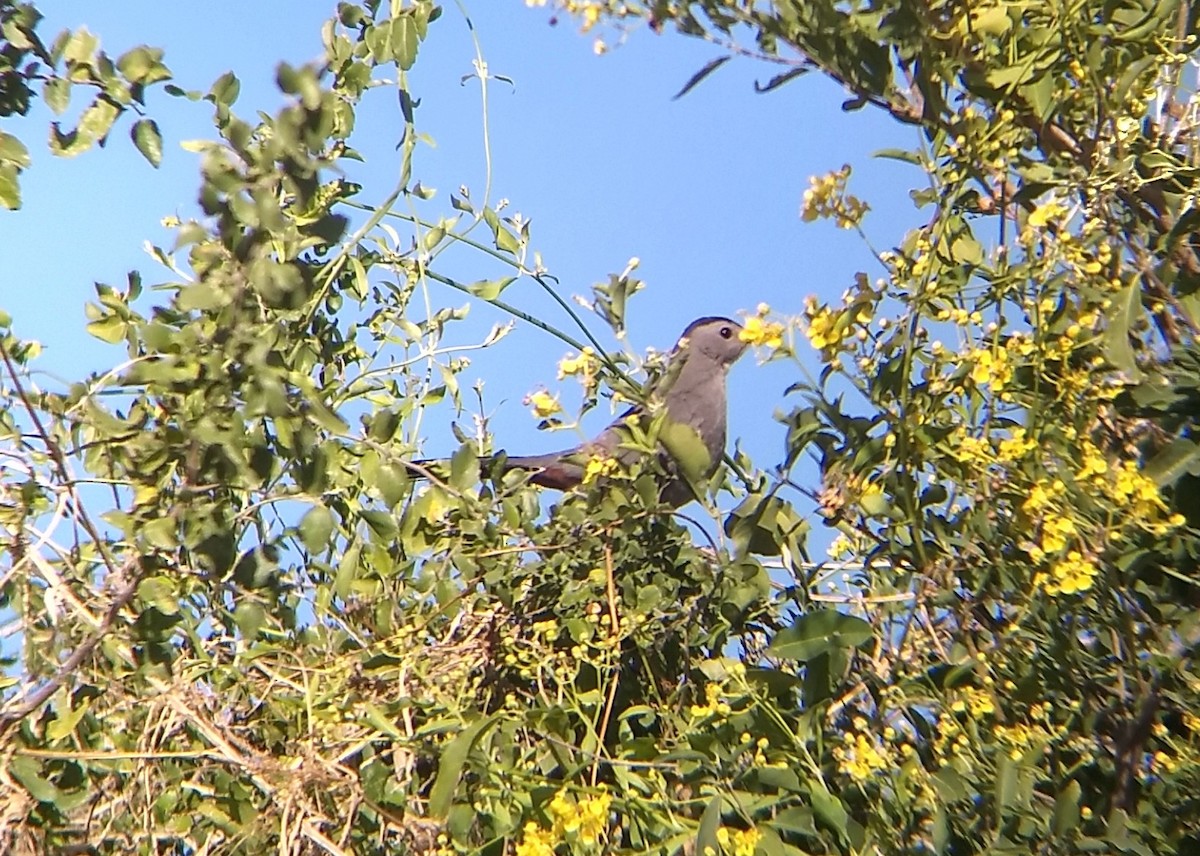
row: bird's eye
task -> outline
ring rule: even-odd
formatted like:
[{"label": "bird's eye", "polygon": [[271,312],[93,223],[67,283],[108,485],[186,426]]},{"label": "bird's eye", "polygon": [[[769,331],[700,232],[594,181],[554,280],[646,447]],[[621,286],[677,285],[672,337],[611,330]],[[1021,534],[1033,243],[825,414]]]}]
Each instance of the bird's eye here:
[{"label": "bird's eye", "polygon": [[733,332],[731,327],[727,326],[722,326],[718,334],[724,339],[729,339],[732,335]]}]

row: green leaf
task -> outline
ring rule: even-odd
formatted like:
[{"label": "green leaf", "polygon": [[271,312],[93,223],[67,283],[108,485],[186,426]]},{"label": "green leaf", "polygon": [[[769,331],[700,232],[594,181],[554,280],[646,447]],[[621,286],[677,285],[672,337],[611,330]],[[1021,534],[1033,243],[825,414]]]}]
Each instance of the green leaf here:
[{"label": "green leaf", "polygon": [[20,186],[17,168],[10,163],[0,164],[0,204],[11,211],[21,208]]},{"label": "green leaf", "polygon": [[687,423],[664,421],[657,437],[670,456],[681,474],[689,483],[698,496],[703,496],[703,485],[714,462],[697,430]]},{"label": "green leaf", "polygon": [[156,168],[161,164],[162,156],[162,139],[157,124],[151,119],[142,119],[135,123],[131,130],[131,136],[140,153]]},{"label": "green leaf", "polygon": [[503,225],[499,225],[495,232],[495,242],[496,246],[500,251],[515,254],[519,251],[521,244],[520,239],[517,237]]},{"label": "green leaf", "polygon": [[104,140],[120,112],[120,107],[101,95],[82,114],[78,127],[78,131],[81,136],[87,138],[89,146],[92,141]]},{"label": "green leaf", "polygon": [[142,528],[142,534],[150,545],[167,550],[173,549],[178,546],[176,521],[170,517],[162,517],[151,521]]},{"label": "green leaf", "polygon": [[114,344],[124,341],[128,327],[128,323],[117,315],[113,314],[87,324],[86,329],[89,334],[103,341]]},{"label": "green leaf", "polygon": [[1011,29],[1012,25],[1012,20],[1003,6],[994,6],[981,9],[971,14],[971,26],[974,31],[993,36],[999,36]]},{"label": "green leaf", "polygon": [[944,765],[932,777],[937,785],[937,792],[941,802],[950,803],[965,799],[970,795],[967,785],[960,774],[951,765]]},{"label": "green leaf", "polygon": [[1135,281],[1131,281],[1117,294],[1112,298],[1112,311],[1107,317],[1106,330],[1102,338],[1104,356],[1109,363],[1124,373],[1130,382],[1139,382],[1145,374],[1138,368],[1134,351],[1130,341],[1130,332],[1136,321],[1140,318],[1142,307],[1140,289]]},{"label": "green leaf", "polygon": [[47,803],[53,803],[59,798],[60,792],[53,784],[42,776],[42,767],[38,760],[27,756],[16,756],[7,764],[7,770],[36,801]]},{"label": "green leaf", "polygon": [[334,582],[334,594],[343,601],[349,597],[353,584],[357,578],[362,548],[361,544],[357,540],[348,547],[338,564]]},{"label": "green leaf", "polygon": [[497,280],[485,280],[476,282],[468,286],[468,290],[474,295],[484,300],[489,301],[497,299],[507,287],[515,281],[517,277],[510,276]]},{"label": "green leaf", "polygon": [[885,159],[892,159],[915,165],[921,165],[921,159],[918,153],[908,150],[896,148],[888,148],[875,151],[870,155],[874,158]]},{"label": "green leaf", "polygon": [[145,604],[152,607],[165,615],[173,615],[178,614],[180,608],[175,587],[169,577],[158,575],[142,580],[137,587],[137,597]]},{"label": "green leaf", "polygon": [[419,42],[416,23],[411,14],[403,14],[392,20],[391,37],[391,52],[400,68],[406,71],[412,68],[416,59]]},{"label": "green leaf", "polygon": [[725,55],[711,60],[698,70],[672,98],[673,101],[681,98],[690,91],[718,68],[731,59],[732,55]]},{"label": "green leaf", "polygon": [[235,103],[240,93],[240,82],[233,72],[226,72],[217,79],[210,90],[209,96],[215,104],[228,107]]},{"label": "green leaf", "polygon": [[756,93],[763,94],[769,92],[812,70],[811,66],[804,65],[794,67],[784,72],[774,76],[765,84],[761,84],[757,81],[754,82],[754,89]]},{"label": "green leaf", "polygon": [[1066,836],[1078,827],[1081,814],[1079,804],[1081,789],[1079,782],[1074,780],[1061,790],[1056,798],[1053,815],[1052,826],[1055,836]]},{"label": "green leaf", "polygon": [[380,539],[390,540],[395,537],[397,530],[397,525],[392,515],[388,512],[368,509],[360,512],[360,516]]},{"label": "green leaf", "polygon": [[380,466],[376,476],[376,485],[382,499],[389,509],[393,508],[407,495],[411,481],[409,471],[405,468],[389,464],[385,464]]},{"label": "green leaf", "polygon": [[1015,764],[1007,754],[1002,754],[999,759],[995,779],[995,799],[997,815],[1001,819],[1007,814],[1007,810],[1016,797],[1017,785],[1017,772]]},{"label": "green leaf", "polygon": [[266,620],[266,611],[260,603],[246,600],[239,603],[234,611],[234,622],[242,634],[249,639],[254,639],[258,637],[260,631]]},{"label": "green leaf", "polygon": [[57,710],[55,718],[46,727],[46,736],[51,740],[55,741],[63,739],[71,734],[86,714],[90,703],[90,698],[84,697],[77,707]]},{"label": "green leaf", "polygon": [[831,609],[816,609],[802,616],[791,626],[780,631],[771,641],[768,651],[778,657],[805,662],[819,655],[832,650],[862,646],[873,639],[873,630],[869,623],[860,618],[843,614]]},{"label": "green leaf", "polygon": [[845,840],[849,816],[843,804],[838,797],[828,791],[820,781],[811,781],[808,786],[809,794],[815,816],[828,828],[835,832],[841,840]]},{"label": "green leaf", "polygon": [[773,495],[752,494],[727,516],[724,525],[724,531],[736,544],[740,554],[752,553],[760,555],[776,556],[781,555],[785,546],[794,551],[800,547],[811,526],[797,515],[789,503]]},{"label": "green leaf", "polygon": [[298,528],[302,540],[308,550],[313,553],[318,553],[324,550],[328,545],[334,529],[335,521],[332,513],[325,505],[321,504],[312,507],[300,521]]},{"label": "green leaf", "polygon": [[164,54],[162,49],[140,45],[124,53],[117,61],[117,67],[130,83],[148,85],[171,78],[171,73],[161,61]]},{"label": "green leaf", "polygon": [[1030,105],[1034,113],[1039,119],[1044,120],[1049,117],[1055,105],[1055,77],[1049,74],[1043,74],[1031,83],[1020,88],[1019,93]]},{"label": "green leaf", "polygon": [[394,21],[386,21],[366,29],[365,41],[372,58],[379,65],[393,60],[393,50],[391,42],[391,33],[394,25]]},{"label": "green leaf", "polygon": [[87,64],[91,64],[99,47],[99,40],[88,31],[86,27],[82,27],[69,35],[62,51],[62,57],[69,62]]},{"label": "green leaf", "polygon": [[0,162],[8,162],[21,169],[28,168],[30,161],[28,150],[21,140],[10,134],[0,132]]},{"label": "green leaf", "polygon": [[817,832],[814,822],[813,810],[806,806],[795,806],[779,812],[770,822],[772,826],[787,833],[808,836],[814,836]]},{"label": "green leaf", "polygon": [[718,834],[721,824],[722,797],[718,794],[709,801],[703,813],[698,827],[695,845],[693,852],[700,854],[721,852]]},{"label": "green leaf", "polygon": [[469,753],[477,741],[492,725],[498,721],[498,717],[494,715],[470,725],[445,745],[440,757],[437,775],[430,790],[429,799],[429,816],[436,819],[444,819],[448,814]]},{"label": "green leaf", "polygon": [[43,87],[43,98],[52,111],[57,115],[62,115],[68,106],[72,84],[66,79],[56,77],[46,81]]},{"label": "green leaf", "polygon": [[951,246],[951,253],[954,262],[971,265],[980,265],[983,261],[983,249],[981,245],[969,231],[965,231],[956,237]]},{"label": "green leaf", "polygon": [[1176,437],[1143,466],[1143,474],[1152,479],[1160,487],[1172,485],[1185,474],[1197,474],[1195,470],[1200,469],[1200,445],[1188,437]]}]

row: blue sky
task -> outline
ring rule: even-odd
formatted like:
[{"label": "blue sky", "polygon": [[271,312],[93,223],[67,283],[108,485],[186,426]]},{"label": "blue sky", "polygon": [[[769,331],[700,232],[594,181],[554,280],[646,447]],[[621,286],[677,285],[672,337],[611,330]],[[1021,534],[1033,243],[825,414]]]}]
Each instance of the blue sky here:
[{"label": "blue sky", "polygon": [[[877,247],[886,249],[926,216],[910,203],[907,191],[922,178],[912,167],[869,157],[877,149],[915,144],[916,132],[870,110],[844,115],[840,89],[813,73],[765,96],[752,89],[779,69],[742,58],[729,62],[679,101],[671,98],[702,65],[722,53],[716,46],[674,35],[638,31],[627,43],[600,57],[568,18],[551,27],[547,10],[528,9],[522,0],[469,0],[465,3],[490,70],[515,82],[489,84],[493,195],[532,220],[532,242],[567,294],[585,294],[636,256],[648,288],[630,303],[630,342],[635,348],[668,347],[693,317],[751,311],[762,300],[784,313],[799,313],[808,294],[834,300],[862,269],[874,279],[882,273],[858,238],[827,223],[802,224],[798,211],[809,176],[852,163],[851,190],[872,204],[866,227]],[[5,127],[29,143],[35,164],[23,176],[24,209],[0,215],[5,262],[0,279],[0,307],[13,315],[17,335],[43,342],[42,380],[73,379],[121,361],[122,352],[87,337],[83,307],[95,281],[122,284],[127,270],[140,268],[148,284],[170,278],[142,250],[146,240],[168,246],[173,236],[159,225],[163,216],[195,214],[198,157],[180,148],[181,140],[215,137],[207,105],[154,93],[147,108],[164,134],[164,160],[156,171],[129,144],[127,117],[106,147],[72,160],[55,159],[44,147],[49,112],[39,104],[28,118]],[[278,61],[297,64],[320,57],[320,28],[334,4],[312,2],[175,4],[45,4],[47,41],[59,28],[87,26],[113,58],[138,43],[161,46],[178,86],[205,91],[220,74],[233,69],[243,83],[236,112],[275,111],[283,101],[273,83]],[[418,129],[434,137],[437,147],[419,149],[414,176],[440,192],[423,213],[450,213],[447,194],[466,183],[477,200],[485,184],[479,84],[460,80],[472,71],[474,48],[462,9],[450,2],[424,44],[412,75]],[[562,438],[539,436],[522,398],[541,384],[556,389],[555,366],[567,348],[542,332],[524,326],[494,349],[475,354],[463,386],[482,378],[498,446],[518,454],[562,445]],[[788,363],[759,367],[746,358],[731,375],[730,433],[763,467],[780,460],[785,429],[771,417],[798,371]],[[354,144],[368,159],[351,177],[365,185],[360,201],[380,201],[398,179],[400,117],[393,89],[371,94],[359,114]],[[550,315],[553,308],[532,283],[518,283],[503,298],[532,313]],[[468,282],[497,274],[479,259],[457,255],[450,273]],[[468,342],[503,316],[479,304],[461,337]],[[426,452],[443,453],[453,442],[434,436]],[[449,306],[466,302],[460,293],[434,291]],[[810,371],[818,371],[815,351],[799,351]],[[438,434],[452,417],[426,422]],[[587,426],[601,428],[605,414],[591,414]],[[569,407],[579,400],[569,387],[562,398]]]}]

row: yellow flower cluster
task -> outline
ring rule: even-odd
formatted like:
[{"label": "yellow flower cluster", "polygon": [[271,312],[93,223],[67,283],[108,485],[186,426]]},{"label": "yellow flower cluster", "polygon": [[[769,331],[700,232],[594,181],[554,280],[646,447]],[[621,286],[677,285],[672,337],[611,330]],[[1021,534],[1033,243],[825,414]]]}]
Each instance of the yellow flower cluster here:
[{"label": "yellow flower cluster", "polygon": [[718,842],[724,851],[732,856],[753,856],[757,848],[758,843],[762,836],[757,829],[742,830],[720,827],[717,832]]},{"label": "yellow flower cluster", "polygon": [[1020,460],[1037,448],[1037,443],[1027,436],[1027,430],[1022,426],[1017,426],[1012,429],[1010,437],[1000,441],[997,455],[1001,462],[1015,462]]},{"label": "yellow flower cluster", "polygon": [[1067,209],[1059,202],[1052,200],[1038,206],[1028,215],[1027,222],[1028,227],[1035,229],[1041,229],[1052,223],[1058,224],[1067,213]]},{"label": "yellow flower cluster", "polygon": [[845,331],[838,326],[839,316],[826,306],[809,314],[807,336],[811,344],[815,349],[823,351],[836,351],[842,341]]},{"label": "yellow flower cluster", "polygon": [[994,349],[986,347],[972,351],[967,357],[968,362],[972,362],[971,377],[977,386],[990,386],[992,390],[998,394],[1002,394],[1011,382],[1013,375],[1013,368],[1007,349]]},{"label": "yellow flower cluster", "polygon": [[1042,522],[1041,541],[1041,551],[1045,554],[1052,554],[1062,552],[1066,547],[1070,538],[1078,534],[1078,528],[1073,519],[1055,513],[1047,516]]},{"label": "yellow flower cluster", "polygon": [[595,387],[600,366],[600,362],[592,348],[586,346],[580,354],[563,358],[558,365],[558,379],[562,380],[569,376],[578,377],[583,386],[590,392]]},{"label": "yellow flower cluster", "polygon": [[956,713],[968,713],[973,718],[977,718],[995,713],[995,705],[992,695],[988,691],[974,688],[965,688],[959,692],[959,697],[952,702],[951,710]]},{"label": "yellow flower cluster", "polygon": [[739,336],[740,341],[756,346],[764,346],[773,351],[779,349],[783,343],[784,324],[767,320],[771,310],[768,304],[760,303],[754,316],[747,317]]},{"label": "yellow flower cluster", "polygon": [[515,850],[516,856],[554,856],[556,846],[558,842],[558,837],[553,830],[543,829],[535,822],[529,821],[524,828],[522,841],[517,844]]},{"label": "yellow flower cluster", "polygon": [[601,456],[590,457],[586,463],[582,481],[583,485],[590,485],[602,477],[614,475],[620,471],[620,465],[616,458]]},{"label": "yellow flower cluster", "polygon": [[965,309],[957,307],[945,309],[938,312],[935,317],[940,321],[950,321],[959,326],[978,325],[982,323],[983,319],[982,313],[978,311],[969,311]]},{"label": "yellow flower cluster", "polygon": [[918,230],[910,233],[904,242],[912,246],[898,251],[886,251],[879,257],[891,270],[892,278],[897,281],[910,280],[921,280],[931,269],[933,260],[932,243],[926,230]]},{"label": "yellow flower cluster", "polygon": [[[577,16],[581,19],[581,30],[586,33],[598,23],[602,15],[607,9],[608,4],[594,0],[557,0],[556,7],[569,14]],[[547,0],[525,0],[527,7],[543,7],[547,5]]]},{"label": "yellow flower cluster", "polygon": [[856,336],[864,340],[867,335],[867,325],[871,322],[878,295],[871,290],[864,275],[858,275],[857,289],[850,289],[843,296],[843,306],[839,309],[819,305],[814,297],[806,298],[804,316],[807,326],[805,333],[812,347],[822,353],[822,358],[829,362],[840,350],[847,350],[851,339]]},{"label": "yellow flower cluster", "polygon": [[1090,589],[1099,570],[1093,561],[1087,558],[1078,550],[1073,549],[1068,551],[1065,557],[1054,564],[1051,569],[1052,580],[1044,580],[1044,589],[1049,595],[1081,593]]},{"label": "yellow flower cluster", "polygon": [[1116,465],[1111,490],[1112,498],[1127,508],[1130,516],[1144,525],[1156,534],[1164,534],[1172,527],[1182,525],[1184,519],[1181,515],[1175,514],[1164,520],[1162,518],[1167,509],[1156,483],[1137,469],[1136,463],[1125,461]]},{"label": "yellow flower cluster", "polygon": [[1050,742],[1054,737],[1039,724],[1028,725],[1023,723],[1016,723],[1012,725],[995,724],[993,731],[999,742],[1008,747],[1010,759],[1017,760],[1032,746]]},{"label": "yellow flower cluster", "polygon": [[1178,765],[1174,758],[1164,751],[1156,751],[1151,757],[1150,762],[1150,771],[1156,775],[1161,775],[1173,773],[1178,769]]},{"label": "yellow flower cluster", "polygon": [[861,731],[845,738],[844,744],[833,749],[833,755],[837,762],[841,771],[857,782],[867,781],[875,771],[885,769],[893,765],[889,750],[884,744],[878,744]]},{"label": "yellow flower cluster", "polygon": [[570,801],[563,792],[559,792],[547,807],[556,830],[560,830],[569,839],[577,838],[584,844],[596,844],[607,830],[612,799],[609,794],[603,793],[595,797],[584,798],[576,802]]},{"label": "yellow flower cluster", "polygon": [[840,169],[824,175],[810,178],[810,188],[805,191],[801,211],[802,220],[809,222],[821,218],[833,218],[840,228],[847,229],[858,226],[869,208],[866,203],[854,196],[846,193],[846,186],[851,170],[850,165],[845,165]]},{"label": "yellow flower cluster", "polygon": [[955,458],[964,463],[982,467],[990,466],[996,459],[989,439],[970,436],[964,426],[959,426],[949,437],[949,451]]},{"label": "yellow flower cluster", "polygon": [[538,390],[525,397],[524,403],[531,407],[533,414],[539,418],[545,419],[561,412],[562,408],[557,398],[544,390]]},{"label": "yellow flower cluster", "polygon": [[610,795],[604,792],[595,797],[586,797],[574,802],[561,790],[546,807],[551,820],[551,826],[548,830],[531,821],[524,826],[522,841],[515,847],[516,856],[553,856],[557,844],[564,841],[571,842],[577,841],[585,846],[592,847],[599,843],[607,832],[612,799]]},{"label": "yellow flower cluster", "polygon": [[[1040,206],[1029,214],[1021,237],[1028,246],[1037,243],[1042,245],[1041,255],[1058,263],[1077,280],[1086,280],[1090,285],[1116,289],[1122,285],[1119,280],[1109,280],[1108,276],[1112,269],[1113,249],[1104,239],[1106,228],[1102,222],[1092,219],[1086,220],[1078,231],[1071,231],[1066,228],[1067,209],[1055,200]],[[1037,308],[1044,313],[1053,309],[1043,300]],[[1045,228],[1052,223],[1058,227],[1054,233]]]},{"label": "yellow flower cluster", "polygon": [[1022,510],[1031,517],[1052,507],[1055,502],[1066,493],[1066,485],[1060,478],[1049,482],[1035,484],[1030,490],[1027,497],[1022,506]]},{"label": "yellow flower cluster", "polygon": [[1093,442],[1085,441],[1083,445],[1082,462],[1080,467],[1076,474],[1077,481],[1100,481],[1109,472],[1109,465],[1107,460]]},{"label": "yellow flower cluster", "polygon": [[702,705],[692,705],[689,710],[693,719],[704,719],[714,716],[728,716],[732,711],[731,705],[722,700],[722,686],[718,683],[708,683],[705,688],[706,703]]},{"label": "yellow flower cluster", "polygon": [[[1064,502],[1068,488],[1061,478],[1032,485],[1020,509],[1040,530],[1040,540],[1029,547],[1030,556],[1036,565],[1051,560],[1050,565],[1034,576],[1034,584],[1051,595],[1083,593],[1092,588],[1100,570],[1096,557],[1088,553],[1084,519],[1074,516],[1070,502]],[[1162,535],[1187,522],[1181,514],[1170,514],[1155,482],[1139,470],[1133,461],[1110,462],[1102,451],[1090,440],[1084,439],[1080,445],[1079,459],[1072,467],[1076,484],[1088,486],[1093,495],[1104,497],[1120,511],[1111,516],[1117,529],[1108,536],[1119,539],[1122,529],[1139,528],[1157,535]]]}]

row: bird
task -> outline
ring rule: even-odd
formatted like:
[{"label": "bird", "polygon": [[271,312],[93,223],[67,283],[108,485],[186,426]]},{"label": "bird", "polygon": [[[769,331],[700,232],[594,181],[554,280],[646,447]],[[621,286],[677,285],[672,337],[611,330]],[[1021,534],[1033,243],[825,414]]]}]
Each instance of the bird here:
[{"label": "bird", "polygon": [[[688,426],[703,446],[708,458],[694,475],[705,481],[716,471],[724,454],[727,432],[727,375],[730,368],[746,350],[748,344],[741,339],[742,325],[727,317],[708,316],[697,319],[688,325],[669,355],[667,369],[658,388],[651,391],[650,399],[660,401],[665,412],[664,430],[660,434],[660,444],[672,426]],[[584,482],[588,461],[595,458],[615,458],[620,466],[627,467],[637,460],[638,452],[620,447],[628,436],[628,422],[646,412],[644,405],[635,405],[627,410],[592,440],[570,448],[538,455],[506,456],[502,453],[495,457],[501,472],[516,470],[529,471],[532,484],[559,490],[571,490]],[[678,474],[678,469],[665,449],[660,457],[668,470],[677,472],[660,490],[660,501],[677,508],[697,497],[687,481]]]}]

